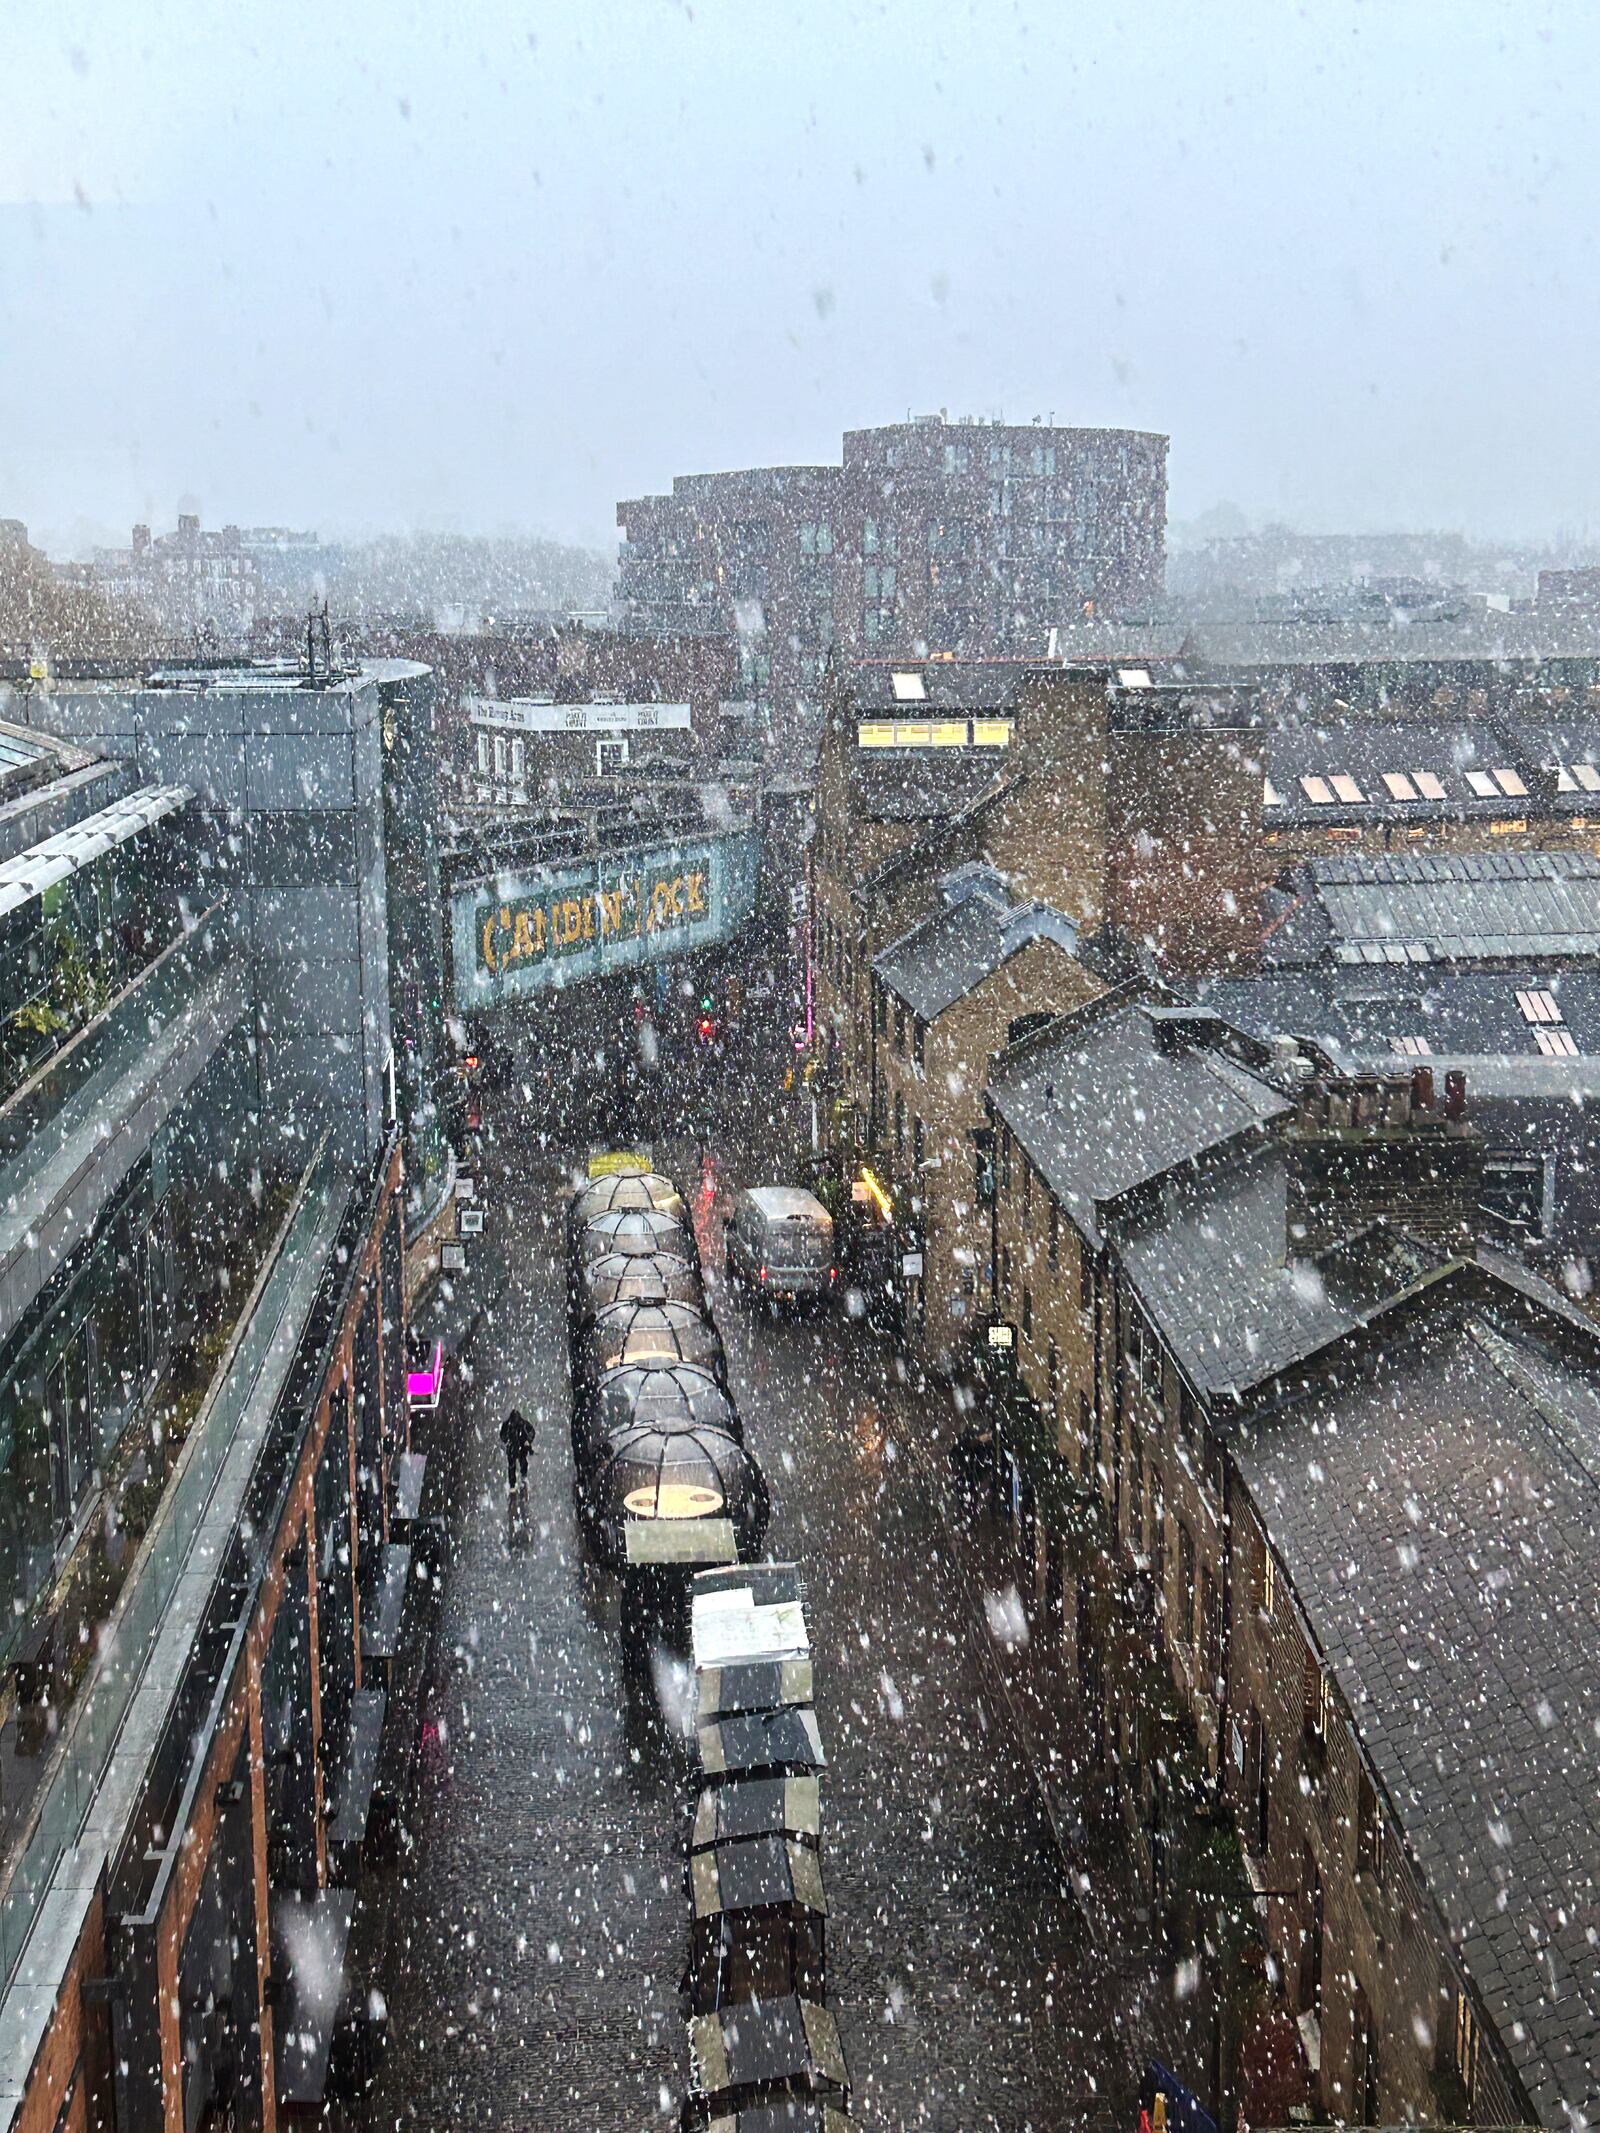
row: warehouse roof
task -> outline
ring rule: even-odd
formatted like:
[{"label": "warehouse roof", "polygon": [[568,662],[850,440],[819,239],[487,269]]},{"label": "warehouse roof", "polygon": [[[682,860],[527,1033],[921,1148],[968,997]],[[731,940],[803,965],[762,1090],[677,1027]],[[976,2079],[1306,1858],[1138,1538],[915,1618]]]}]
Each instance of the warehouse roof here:
[{"label": "warehouse roof", "polygon": [[1600,957],[1600,856],[1579,850],[1523,853],[1344,856],[1308,860],[1294,870],[1286,887],[1293,900],[1269,929],[1263,952],[1273,964],[1302,964],[1327,958],[1351,964]]},{"label": "warehouse roof", "polygon": [[[1247,978],[1218,980],[1202,988],[1205,1009],[1261,1042],[1285,1034],[1310,1039],[1337,1066],[1349,1070],[1393,1069],[1398,1059],[1427,1060],[1438,1066],[1467,1063],[1476,1093],[1600,1092],[1600,969],[1516,965],[1490,970],[1440,963],[1371,966],[1339,964],[1265,971]],[[1575,1050],[1550,1049],[1553,1029],[1564,1030]],[[1555,1024],[1530,1020],[1530,1011],[1557,1017]]]},{"label": "warehouse roof", "polygon": [[1267,827],[1356,826],[1381,822],[1422,826],[1443,819],[1581,818],[1600,813],[1600,712],[1573,705],[1563,717],[1366,717],[1352,713],[1280,724],[1269,736],[1263,798]]},{"label": "warehouse roof", "polygon": [[1600,1398],[1594,1373],[1500,1324],[1498,1314],[1470,1312],[1387,1349],[1374,1374],[1267,1417],[1235,1441],[1241,1470],[1422,1873],[1543,2123],[1592,2122],[1600,2105],[1600,1973],[1592,1937],[1600,1888],[1600,1791],[1594,1783],[1594,1742],[1600,1727],[1600,1591],[1592,1572],[1600,1513]]}]

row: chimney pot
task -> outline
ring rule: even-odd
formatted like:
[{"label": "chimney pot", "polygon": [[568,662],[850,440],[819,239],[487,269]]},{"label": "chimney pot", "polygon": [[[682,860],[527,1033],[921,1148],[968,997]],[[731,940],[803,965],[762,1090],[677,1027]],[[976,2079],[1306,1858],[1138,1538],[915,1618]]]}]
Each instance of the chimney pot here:
[{"label": "chimney pot", "polygon": [[1446,1072],[1444,1087],[1444,1110],[1447,1121],[1458,1122],[1464,1118],[1466,1109],[1466,1076],[1462,1069],[1451,1069]]},{"label": "chimney pot", "polygon": [[1432,1112],[1435,1101],[1434,1074],[1431,1067],[1420,1065],[1413,1069],[1411,1077],[1411,1098],[1413,1110],[1421,1112]]}]

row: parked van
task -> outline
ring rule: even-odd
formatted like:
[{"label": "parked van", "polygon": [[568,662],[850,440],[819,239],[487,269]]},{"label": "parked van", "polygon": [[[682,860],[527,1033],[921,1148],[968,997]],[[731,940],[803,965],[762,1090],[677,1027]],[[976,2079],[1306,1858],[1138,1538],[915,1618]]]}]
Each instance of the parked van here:
[{"label": "parked van", "polygon": [[725,1229],[726,1268],[730,1281],[744,1282],[755,1292],[773,1302],[828,1299],[837,1281],[832,1218],[817,1198],[802,1189],[772,1185],[739,1192]]}]

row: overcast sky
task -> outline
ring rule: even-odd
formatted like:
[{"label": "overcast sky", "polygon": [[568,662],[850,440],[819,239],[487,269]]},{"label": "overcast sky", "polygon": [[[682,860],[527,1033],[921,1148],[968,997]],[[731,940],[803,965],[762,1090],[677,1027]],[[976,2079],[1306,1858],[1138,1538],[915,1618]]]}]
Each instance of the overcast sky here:
[{"label": "overcast sky", "polygon": [[56,546],[198,506],[208,522],[542,531],[610,547],[616,501],[697,469],[836,457],[841,429],[938,409],[1167,431],[1175,518],[1222,501],[1317,528],[1448,527],[1525,536],[1600,525],[1598,209],[1600,6],[1520,0],[1144,0],[1124,8],[1079,0],[803,0],[476,0],[459,7],[386,0],[59,0],[6,10],[7,115],[0,129],[0,507]]}]

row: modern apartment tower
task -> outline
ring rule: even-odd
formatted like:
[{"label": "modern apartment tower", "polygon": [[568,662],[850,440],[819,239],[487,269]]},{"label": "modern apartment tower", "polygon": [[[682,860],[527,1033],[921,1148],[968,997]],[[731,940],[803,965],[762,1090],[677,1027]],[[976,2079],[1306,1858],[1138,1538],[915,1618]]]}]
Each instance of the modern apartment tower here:
[{"label": "modern apartment tower", "polygon": [[740,644],[745,690],[771,707],[779,734],[817,696],[822,670],[835,645],[846,655],[1043,656],[1051,627],[1092,616],[1136,613],[1160,593],[1163,581],[1167,438],[1147,432],[949,419],[943,415],[845,434],[841,463],[676,477],[670,494],[621,502],[620,612],[624,630],[732,634]]}]

